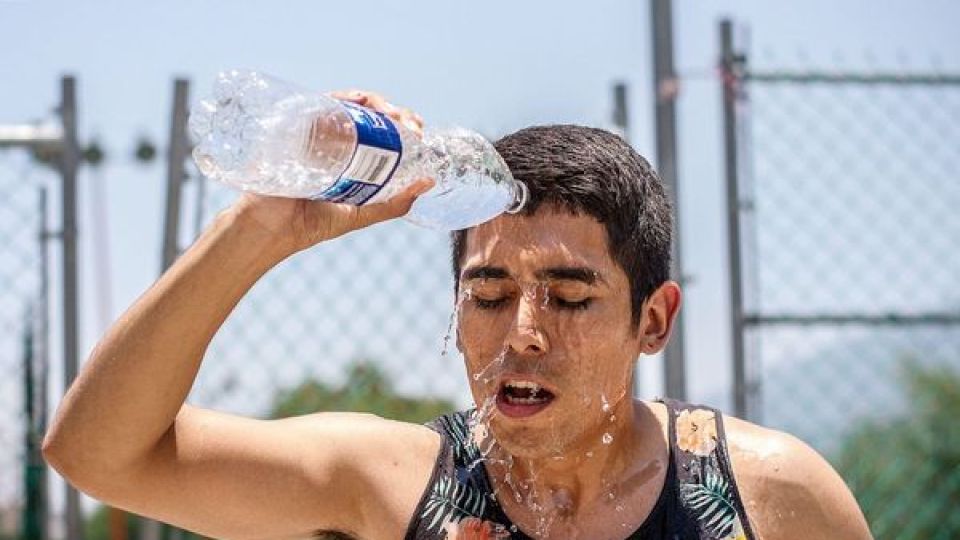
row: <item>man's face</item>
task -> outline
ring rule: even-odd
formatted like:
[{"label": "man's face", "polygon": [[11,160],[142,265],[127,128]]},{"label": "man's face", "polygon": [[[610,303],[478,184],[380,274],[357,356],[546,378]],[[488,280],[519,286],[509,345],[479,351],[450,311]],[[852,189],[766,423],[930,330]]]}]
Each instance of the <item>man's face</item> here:
[{"label": "man's face", "polygon": [[478,407],[490,412],[488,424],[498,443],[513,455],[532,458],[560,455],[596,444],[602,435],[617,402],[631,397],[632,365],[641,352],[644,336],[631,327],[630,286],[625,272],[609,257],[605,227],[589,215],[576,216],[550,207],[541,207],[534,216],[505,215],[469,231],[461,267],[458,345],[465,358],[472,394]]}]

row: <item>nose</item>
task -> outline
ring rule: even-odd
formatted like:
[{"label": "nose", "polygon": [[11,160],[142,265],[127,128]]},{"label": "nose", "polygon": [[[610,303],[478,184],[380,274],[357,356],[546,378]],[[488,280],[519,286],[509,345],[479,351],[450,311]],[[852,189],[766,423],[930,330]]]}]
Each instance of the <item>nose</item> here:
[{"label": "nose", "polygon": [[525,292],[518,298],[515,316],[511,322],[511,326],[507,336],[507,345],[514,351],[521,354],[534,355],[541,355],[547,353],[549,349],[548,341],[539,320],[540,310],[540,301],[537,294]]}]

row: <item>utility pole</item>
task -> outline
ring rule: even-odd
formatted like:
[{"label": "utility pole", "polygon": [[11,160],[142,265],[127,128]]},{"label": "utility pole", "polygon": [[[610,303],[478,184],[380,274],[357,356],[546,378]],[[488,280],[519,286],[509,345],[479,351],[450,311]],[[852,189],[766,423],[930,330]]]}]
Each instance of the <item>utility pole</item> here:
[{"label": "utility pole", "polygon": [[[666,187],[673,206],[673,237],[670,274],[673,279],[682,285],[684,283],[681,257],[680,210],[677,171],[676,115],[675,104],[679,89],[679,81],[674,70],[671,0],[651,0],[651,21],[653,41],[654,91],[656,139],[656,166],[660,177]],[[677,314],[671,338],[664,351],[664,393],[671,398],[682,400],[686,398],[686,388],[683,310]]]},{"label": "utility pole", "polygon": [[738,98],[739,71],[745,59],[734,51],[732,21],[725,20],[720,23],[722,99],[725,167],[728,237],[728,249],[730,293],[731,337],[735,415],[744,419],[751,419],[751,412],[749,408],[744,334],[745,328],[744,306],[742,284],[742,255],[740,222],[741,204],[739,189],[737,122],[736,102]]},{"label": "utility pole", "polygon": [[[63,258],[63,287],[64,391],[71,386],[78,372],[78,306],[77,251],[77,176],[80,160],[77,137],[76,79],[71,76],[64,76],[61,82],[61,99],[60,114],[63,127],[63,138],[64,142],[60,155],[60,167],[62,179],[62,208],[63,220],[61,233]],[[66,504],[67,536],[68,540],[83,540],[82,518],[78,491],[67,483]]]}]

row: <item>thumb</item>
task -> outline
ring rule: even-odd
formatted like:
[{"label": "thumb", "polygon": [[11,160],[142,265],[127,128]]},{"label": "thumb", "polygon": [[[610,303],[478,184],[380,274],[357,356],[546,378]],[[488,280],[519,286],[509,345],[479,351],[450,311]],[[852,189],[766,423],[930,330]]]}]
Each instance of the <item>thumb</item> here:
[{"label": "thumb", "polygon": [[405,215],[418,197],[431,189],[436,183],[433,178],[423,177],[412,183],[400,192],[383,202],[359,207],[357,218],[363,227]]}]

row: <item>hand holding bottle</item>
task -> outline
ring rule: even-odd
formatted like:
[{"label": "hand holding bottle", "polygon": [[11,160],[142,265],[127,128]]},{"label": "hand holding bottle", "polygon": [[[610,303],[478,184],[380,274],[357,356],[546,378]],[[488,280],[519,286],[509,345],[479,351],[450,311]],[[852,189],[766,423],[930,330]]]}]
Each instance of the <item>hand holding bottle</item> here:
[{"label": "hand holding bottle", "polygon": [[382,203],[405,191],[420,178],[432,177],[437,185],[414,203],[405,217],[413,223],[443,230],[463,229],[487,221],[504,212],[519,212],[529,195],[525,186],[515,180],[492,144],[474,131],[460,128],[423,131],[419,115],[393,105],[377,94],[366,92],[324,94],[304,89],[255,71],[231,70],[219,74],[211,96],[201,101],[190,114],[190,129],[197,141],[193,154],[200,171],[210,178],[248,192],[299,199],[317,199],[360,206]]},{"label": "hand holding bottle", "polygon": [[[278,246],[286,256],[306,249],[318,243],[379,222],[403,216],[408,212],[415,199],[434,186],[436,181],[424,176],[408,186],[402,191],[382,202],[359,206],[343,203],[262,195],[246,191],[229,210],[245,219],[251,220],[269,234],[276,235]],[[359,90],[332,92],[331,96],[344,101],[348,101],[385,114],[418,135],[422,135],[422,119],[411,110],[391,104],[381,94]]]}]

